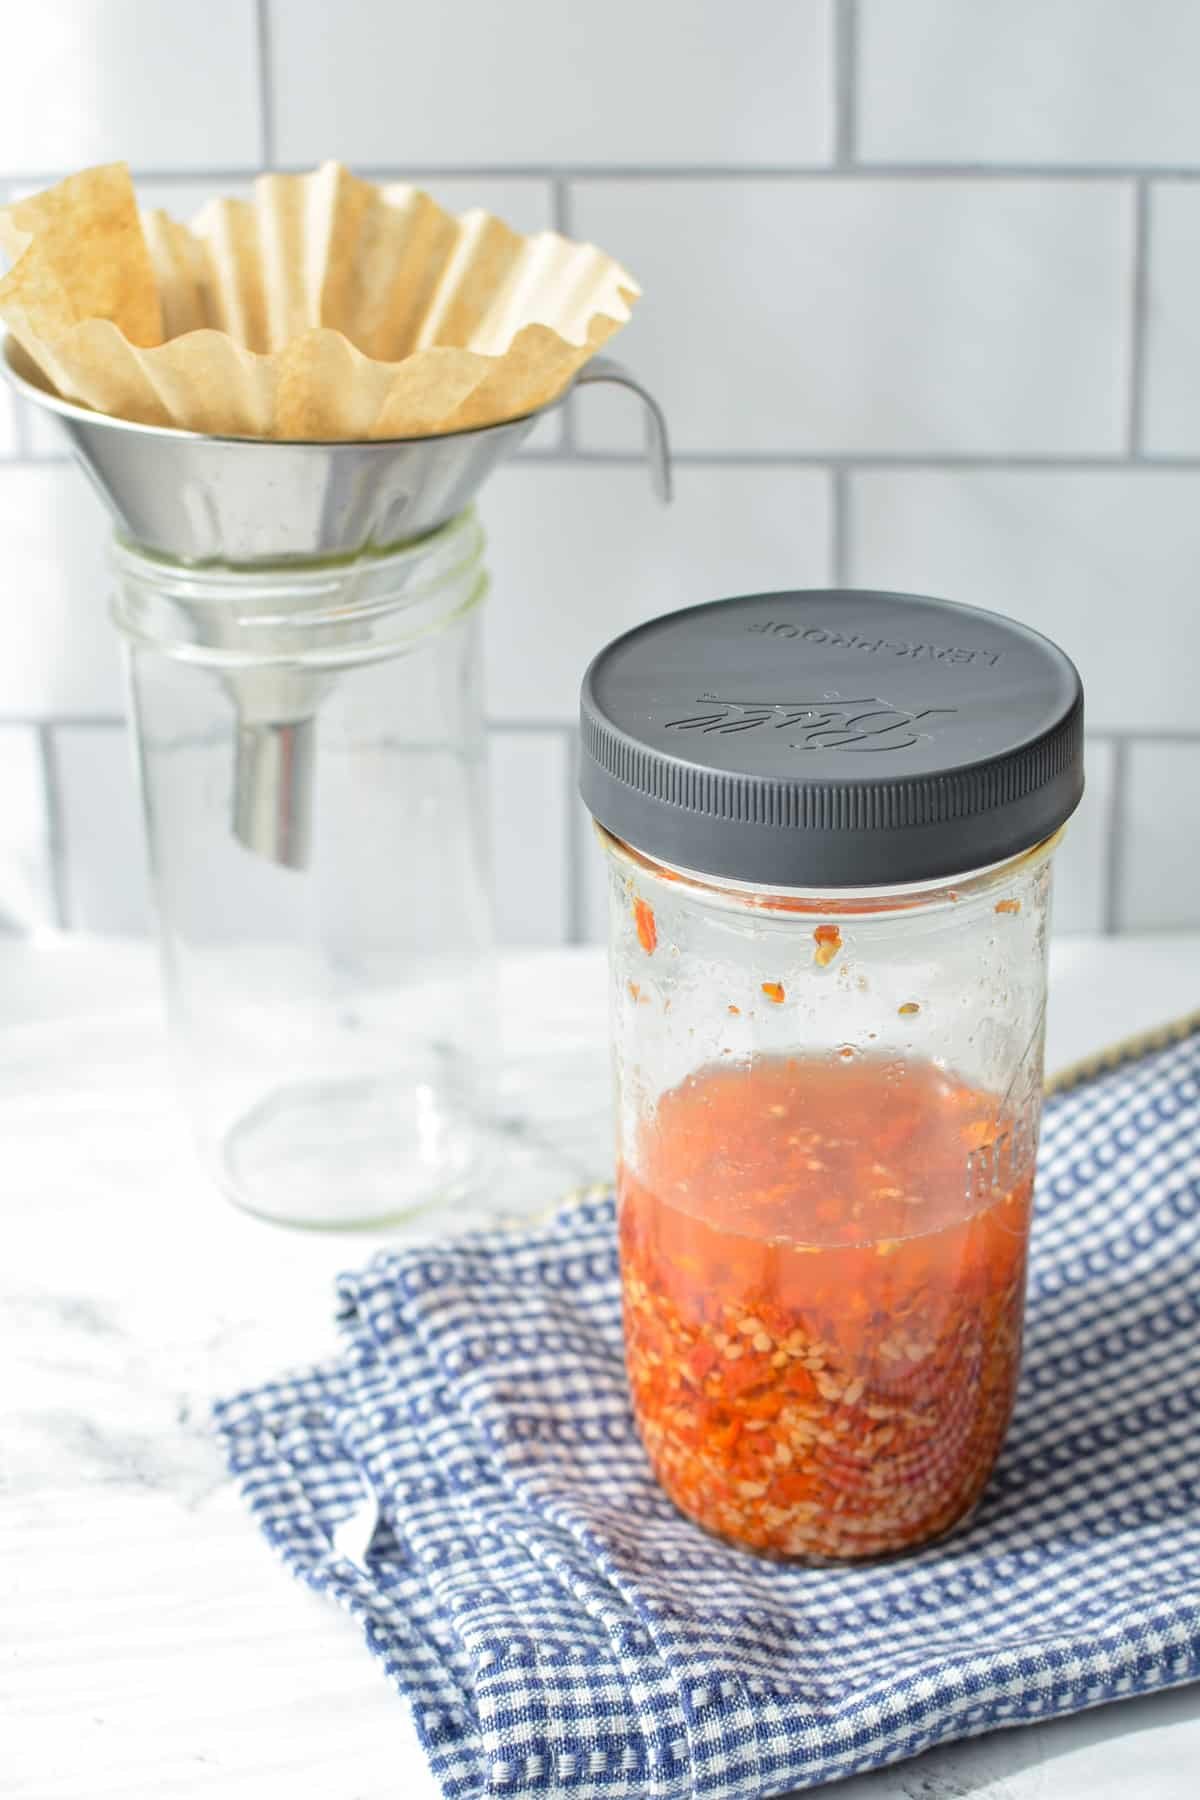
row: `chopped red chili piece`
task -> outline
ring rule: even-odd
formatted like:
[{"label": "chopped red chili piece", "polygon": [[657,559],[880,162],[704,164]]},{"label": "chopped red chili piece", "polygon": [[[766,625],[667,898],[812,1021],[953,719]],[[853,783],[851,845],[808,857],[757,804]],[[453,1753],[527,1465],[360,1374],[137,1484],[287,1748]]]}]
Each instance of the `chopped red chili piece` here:
[{"label": "chopped red chili piece", "polygon": [[782,1004],[786,998],[785,988],[778,982],[769,981],[761,984],[761,990],[767,998],[776,1004]]},{"label": "chopped red chili piece", "polygon": [[657,946],[657,929],[654,911],[646,901],[639,898],[634,901],[634,915],[637,934],[640,944],[647,954],[653,954]]},{"label": "chopped red chili piece", "polygon": [[842,1559],[899,1550],[935,1537],[965,1515],[982,1491],[1008,1425],[1018,1372],[1031,1173],[982,1197],[967,1184],[968,1149],[993,1141],[1006,1127],[994,1097],[965,1086],[930,1064],[909,1065],[901,1082],[882,1057],[849,1064],[791,1057],[702,1070],[662,1098],[619,1174],[622,1277],[628,1366],[638,1425],[659,1480],[680,1507],[710,1530],[770,1554]]},{"label": "chopped red chili piece", "polygon": [[827,967],[834,959],[842,947],[843,942],[839,928],[835,925],[824,924],[816,927],[813,932],[816,948],[813,959],[819,967]]},{"label": "chopped red chili piece", "polygon": [[1007,898],[999,901],[995,904],[994,911],[998,914],[1007,914],[1012,915],[1019,914],[1021,907],[1021,900],[1014,898]]}]

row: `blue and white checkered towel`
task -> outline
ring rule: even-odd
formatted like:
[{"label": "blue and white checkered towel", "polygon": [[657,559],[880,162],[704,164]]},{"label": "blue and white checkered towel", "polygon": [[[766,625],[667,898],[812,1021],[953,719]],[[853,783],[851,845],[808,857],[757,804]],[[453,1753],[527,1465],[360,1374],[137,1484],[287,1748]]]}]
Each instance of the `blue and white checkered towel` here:
[{"label": "blue and white checkered towel", "polygon": [[[969,1528],[933,1548],[891,1564],[820,1570],[766,1562],[708,1539],[679,1516],[654,1485],[631,1422],[622,1366],[613,1212],[608,1197],[582,1203],[527,1237],[499,1234],[383,1256],[341,1284],[345,1353],[334,1365],[245,1394],[217,1409],[233,1469],[266,1534],[296,1573],[352,1609],[411,1711],[446,1796],[648,1796],[754,1800],[907,1757],[939,1742],[1200,1678],[1200,1035],[1194,1034],[1051,1099],[1044,1132],[1023,1386],[1011,1437],[983,1504]],[[379,1506],[381,1527],[348,1555],[346,1525],[361,1514],[364,1488]]]}]

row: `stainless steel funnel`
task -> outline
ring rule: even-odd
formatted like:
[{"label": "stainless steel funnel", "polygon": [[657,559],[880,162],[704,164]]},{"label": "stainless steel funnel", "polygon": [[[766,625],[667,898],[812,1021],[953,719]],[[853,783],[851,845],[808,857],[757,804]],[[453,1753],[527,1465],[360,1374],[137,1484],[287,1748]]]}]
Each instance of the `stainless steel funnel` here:
[{"label": "stainless steel funnel", "polygon": [[[472,431],[425,438],[352,442],[301,442],[213,437],[113,418],[64,401],[46,389],[32,363],[9,337],[3,355],[10,381],[24,399],[52,414],[123,536],[138,547],[182,563],[223,565],[245,569],[325,559],[348,559],[422,538],[445,524],[472,501],[492,471],[518,449],[541,417],[566,399],[525,417]],[[308,862],[317,712],[330,677],[310,673],[283,658],[279,665],[225,676],[237,710],[232,830],[249,849],[287,866],[304,867]],[[597,357],[579,371],[574,387],[605,381],[629,388],[643,403],[650,474],[660,499],[671,499],[671,468],[665,420],[655,401],[619,363]],[[281,645],[293,638],[297,619],[281,620]]]}]

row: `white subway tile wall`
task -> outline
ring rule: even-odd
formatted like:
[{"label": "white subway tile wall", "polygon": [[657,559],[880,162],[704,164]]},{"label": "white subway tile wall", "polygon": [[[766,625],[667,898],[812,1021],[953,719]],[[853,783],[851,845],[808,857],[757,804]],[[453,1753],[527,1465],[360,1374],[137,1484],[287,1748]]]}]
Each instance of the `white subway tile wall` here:
[{"label": "white subway tile wall", "polygon": [[1097,730],[1187,730],[1200,726],[1200,607],[1195,603],[1200,575],[1200,470],[1130,468],[1126,470],[919,470],[857,471],[850,477],[850,580],[860,585],[929,591],[1010,614],[1064,644],[1076,661],[1084,678],[1089,724]]},{"label": "white subway tile wall", "polygon": [[952,0],[861,0],[858,151],[866,162],[1136,165],[1175,165],[1200,163],[1200,115],[1195,104],[1195,72],[1200,53],[1200,9],[1184,0],[1007,0],[999,6]]},{"label": "white subway tile wall", "polygon": [[18,449],[17,406],[15,397],[8,389],[0,390],[0,457],[14,455]]},{"label": "white subway tile wall", "polygon": [[251,0],[205,0],[204,6],[167,5],[161,0],[43,0],[6,17],[4,46],[9,78],[0,117],[0,177],[39,176],[121,158],[143,169],[208,171],[255,165],[262,152],[257,11]]},{"label": "white subway tile wall", "polygon": [[748,10],[711,0],[607,0],[602,8],[545,0],[491,6],[486,0],[440,0],[436,6],[395,5],[382,0],[288,0],[271,8],[276,151],[282,162],[313,162],[332,154],[367,165],[630,165],[823,163],[833,143],[831,0],[755,0]]},{"label": "white subway tile wall", "polygon": [[571,897],[567,885],[571,741],[564,729],[531,728],[524,730],[496,730],[490,743],[492,857],[496,886],[497,928],[503,943],[532,946],[561,943],[568,937]]},{"label": "white subway tile wall", "polygon": [[[1118,451],[1125,429],[1133,209],[1130,192],[1118,182],[819,179],[588,182],[572,196],[572,229],[613,249],[637,274],[649,297],[623,335],[621,352],[653,376],[680,449],[713,452],[1062,454]],[[627,449],[637,443],[638,420],[625,416],[602,429],[580,428],[584,447]]]},{"label": "white subway tile wall", "polygon": [[1149,208],[1148,233],[1146,375],[1143,425],[1145,450],[1154,456],[1200,456],[1200,183],[1157,184]]},{"label": "white subway tile wall", "polygon": [[142,934],[152,927],[147,858],[130,741],[120,721],[98,724],[68,723],[57,728],[53,734],[52,767],[60,797],[57,827],[62,846],[60,899],[68,928],[117,935]]},{"label": "white subway tile wall", "polygon": [[[830,576],[832,527],[829,476],[811,469],[687,466],[678,469],[676,499],[668,510],[654,498],[645,468],[577,464],[514,465],[495,474],[479,505],[488,534],[492,587],[486,619],[489,709],[498,721],[576,720],[581,672],[602,642],[656,614],[735,593],[827,584]],[[599,396],[589,389],[578,397],[577,413],[585,412]]]},{"label": "white subway tile wall", "polygon": [[0,560],[2,652],[0,656],[0,717],[110,716],[121,710],[122,694],[118,646],[108,618],[108,517],[87,482],[68,463],[28,464],[19,461],[0,465]]},{"label": "white subway tile wall", "polygon": [[25,450],[30,460],[41,463],[67,460],[69,453],[65,440],[52,414],[36,406],[23,401],[14,394],[14,405],[18,420],[17,431],[23,433]]},{"label": "white subway tile wall", "polygon": [[49,920],[54,910],[52,849],[49,840],[50,822],[46,799],[43,735],[34,727],[0,724],[0,936],[28,931],[31,922]]},{"label": "white subway tile wall", "polygon": [[[935,592],[1007,611],[1059,638],[1081,664],[1089,694],[1088,795],[1060,853],[1055,930],[1112,931],[1200,924],[1200,575],[1200,121],[1189,82],[1200,48],[1195,0],[1014,0],[1002,9],[937,0],[612,1],[600,11],[550,0],[452,0],[424,9],[373,0],[211,0],[199,13],[149,0],[43,0],[7,32],[6,51],[21,71],[0,112],[0,194],[26,191],[88,162],[127,156],[147,202],[187,216],[214,192],[242,192],[257,171],[339,157],[379,178],[415,179],[456,209],[479,203],[528,231],[554,226],[598,241],[630,265],[646,294],[615,348],[667,406],[678,455],[676,505],[663,511],[651,496],[631,397],[593,388],[540,425],[519,462],[496,475],[482,500],[494,580],[487,633],[493,824],[501,933],[509,943],[597,940],[603,933],[603,872],[573,786],[577,681],[605,639],[657,611],[738,591],[852,581]],[[0,398],[0,929],[145,930],[149,907],[114,636],[107,619],[106,522],[48,423]]]},{"label": "white subway tile wall", "polygon": [[1194,819],[1200,798],[1200,742],[1169,740],[1133,742],[1128,751],[1129,768],[1125,804],[1123,853],[1118,873],[1117,924],[1129,931],[1195,927],[1200,887],[1200,836]]}]

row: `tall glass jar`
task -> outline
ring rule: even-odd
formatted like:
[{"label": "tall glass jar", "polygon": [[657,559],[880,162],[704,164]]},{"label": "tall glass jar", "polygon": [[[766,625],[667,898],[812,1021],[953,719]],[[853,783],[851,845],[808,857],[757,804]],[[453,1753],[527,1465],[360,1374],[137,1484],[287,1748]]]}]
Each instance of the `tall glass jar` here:
[{"label": "tall glass jar", "polygon": [[231,1198],[264,1217],[305,1225],[368,1225],[465,1192],[477,1178],[485,1143],[494,1050],[494,996],[479,619],[486,589],[481,528],[469,512],[421,541],[377,555],[275,567],[188,566],[118,543],[114,615],[125,639],[139,771],[164,967],[171,1042],[183,1093],[208,1165]]},{"label": "tall glass jar", "polygon": [[[655,1474],[679,1507],[713,1532],[767,1554],[838,1560],[905,1550],[942,1534],[975,1507],[999,1452],[1015,1399],[1041,1088],[1051,861],[1056,834],[1080,794],[1081,693],[1073,666],[1049,643],[989,615],[906,597],[846,594],[764,596],[676,614],[619,640],[592,665],[584,692],[584,788],[608,851],[620,1241],[627,1357],[634,1410]],[[957,649],[929,705],[927,672],[903,660],[865,686],[861,644]]]}]

